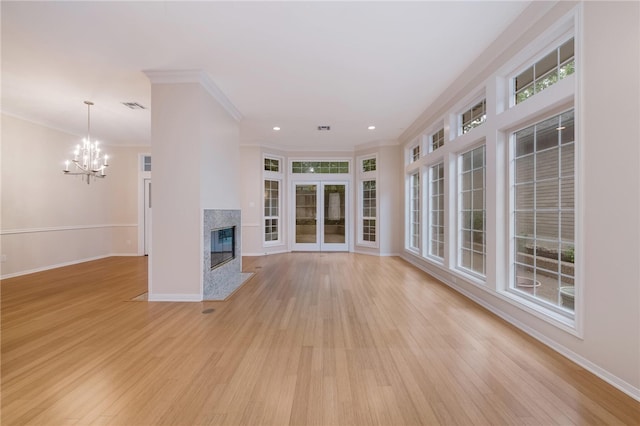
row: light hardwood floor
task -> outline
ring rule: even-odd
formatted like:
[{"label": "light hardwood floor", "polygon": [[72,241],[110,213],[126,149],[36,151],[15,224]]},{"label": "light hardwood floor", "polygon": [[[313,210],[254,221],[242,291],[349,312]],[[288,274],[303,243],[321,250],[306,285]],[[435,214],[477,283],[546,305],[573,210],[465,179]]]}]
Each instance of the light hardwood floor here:
[{"label": "light hardwood floor", "polygon": [[180,303],[153,303],[129,301],[146,290],[147,263],[145,257],[114,257],[2,281],[1,424],[97,424],[130,425],[156,424],[285,425],[427,425],[450,424],[471,425],[640,424],[640,404],[400,259],[341,253],[293,253],[244,259],[244,269],[257,274],[226,302]]}]

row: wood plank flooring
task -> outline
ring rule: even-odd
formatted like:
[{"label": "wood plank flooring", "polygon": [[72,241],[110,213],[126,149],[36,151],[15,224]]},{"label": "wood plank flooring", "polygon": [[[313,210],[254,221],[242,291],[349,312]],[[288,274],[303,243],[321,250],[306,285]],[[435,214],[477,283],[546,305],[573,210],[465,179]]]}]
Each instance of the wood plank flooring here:
[{"label": "wood plank flooring", "polygon": [[245,271],[257,274],[225,302],[181,303],[149,303],[130,300],[146,291],[147,264],[145,257],[114,257],[2,281],[1,416],[2,425],[165,425],[499,425],[640,424],[640,404],[400,259],[341,253],[293,253],[243,259]]}]

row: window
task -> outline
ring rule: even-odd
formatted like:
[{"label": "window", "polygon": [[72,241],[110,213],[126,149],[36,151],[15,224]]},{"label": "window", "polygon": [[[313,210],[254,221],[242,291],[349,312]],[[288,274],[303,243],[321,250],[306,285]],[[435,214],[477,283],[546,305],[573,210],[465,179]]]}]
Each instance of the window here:
[{"label": "window", "polygon": [[461,133],[464,134],[468,132],[472,129],[479,126],[486,121],[486,99],[483,99],[468,110],[461,114]]},{"label": "window", "polygon": [[366,180],[362,182],[362,241],[376,243],[376,219],[377,215],[376,208],[377,197],[376,190],[376,180]]},{"label": "window", "polygon": [[514,199],[513,222],[513,265],[514,273],[511,288],[520,293],[570,311],[574,311],[574,276],[575,212],[574,200],[575,180],[574,162],[575,156],[574,125],[574,114],[571,110],[516,132],[512,135],[513,168],[512,195]]},{"label": "window", "polygon": [[485,145],[462,154],[459,158],[460,170],[459,180],[460,184],[459,238],[460,244],[458,266],[481,276],[485,275],[486,252],[485,233]]},{"label": "window", "polygon": [[358,158],[359,169],[360,171],[358,178],[360,191],[359,198],[359,222],[358,243],[367,246],[374,247],[378,247],[377,242],[377,158],[374,154],[373,156],[363,157]]},{"label": "window", "polygon": [[412,162],[413,162],[417,161],[420,157],[420,145],[417,145],[413,147],[411,151],[411,156]]},{"label": "window", "polygon": [[410,176],[410,204],[411,208],[410,213],[410,248],[418,250],[420,249],[420,216],[421,212],[420,205],[420,174],[417,172]]},{"label": "window", "polygon": [[431,151],[434,151],[444,145],[444,130],[443,128],[431,135]]},{"label": "window", "polygon": [[309,173],[346,174],[349,174],[349,161],[292,161],[292,173],[296,174]]},{"label": "window", "polygon": [[264,242],[272,242],[279,241],[280,206],[280,181],[267,179],[264,182],[264,222],[265,226],[264,233]]},{"label": "window", "polygon": [[572,38],[563,44],[514,78],[515,102],[517,104],[536,94],[575,72],[574,47],[574,39]]},{"label": "window", "polygon": [[152,160],[150,159],[153,158],[149,155],[144,155],[142,161],[142,171],[147,172],[151,172],[151,164]]},{"label": "window", "polygon": [[278,159],[271,158],[265,157],[264,160],[264,169],[265,171],[276,172],[280,172],[280,160]]},{"label": "window", "polygon": [[362,172],[367,173],[365,172],[369,172],[376,171],[376,166],[377,168],[376,162],[376,158],[370,158],[362,161]]},{"label": "window", "polygon": [[445,211],[444,198],[444,163],[440,163],[430,168],[430,186],[431,190],[430,194],[429,215],[429,254],[434,257],[444,259],[444,215]]}]

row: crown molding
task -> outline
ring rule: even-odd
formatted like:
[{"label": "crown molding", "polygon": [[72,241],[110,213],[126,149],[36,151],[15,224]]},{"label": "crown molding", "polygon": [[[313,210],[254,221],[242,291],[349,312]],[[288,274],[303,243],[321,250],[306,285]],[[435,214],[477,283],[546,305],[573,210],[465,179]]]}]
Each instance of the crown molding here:
[{"label": "crown molding", "polygon": [[213,81],[207,73],[201,70],[144,70],[144,74],[148,77],[152,84],[175,84],[196,83],[201,85],[238,123],[244,118],[240,112]]}]

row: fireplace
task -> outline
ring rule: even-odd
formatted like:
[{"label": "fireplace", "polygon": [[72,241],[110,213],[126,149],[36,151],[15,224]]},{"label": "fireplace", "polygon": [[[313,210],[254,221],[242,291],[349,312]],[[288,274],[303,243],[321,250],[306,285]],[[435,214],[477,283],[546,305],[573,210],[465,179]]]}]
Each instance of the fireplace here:
[{"label": "fireplace", "polygon": [[231,260],[235,259],[235,226],[215,229],[211,231],[211,269],[214,269],[222,265]]},{"label": "fireplace", "polygon": [[241,214],[240,210],[204,209],[202,233],[203,241],[203,261],[202,265],[203,273],[203,300],[225,300],[246,281],[251,277],[254,273],[242,273],[242,237]]}]

